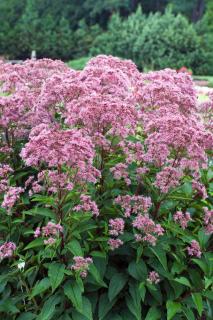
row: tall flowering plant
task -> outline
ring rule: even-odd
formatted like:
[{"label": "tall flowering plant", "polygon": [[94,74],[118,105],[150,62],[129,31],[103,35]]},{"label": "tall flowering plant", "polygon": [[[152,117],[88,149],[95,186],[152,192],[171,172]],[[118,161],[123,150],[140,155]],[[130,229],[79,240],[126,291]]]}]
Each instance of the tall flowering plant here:
[{"label": "tall flowering plant", "polygon": [[0,63],[0,156],[1,160],[0,171],[1,216],[0,233],[0,314],[7,319],[46,319],[102,320],[113,319],[135,320],[168,319],[212,319],[213,258],[211,236],[213,231],[212,186],[213,176],[211,154],[213,142],[212,127],[209,123],[212,97],[202,105],[198,104],[193,83],[189,74],[168,69],[141,75],[133,63],[109,56],[98,56],[89,61],[83,71],[71,70],[61,62],[49,60],[27,61],[22,65],[16,66]]}]

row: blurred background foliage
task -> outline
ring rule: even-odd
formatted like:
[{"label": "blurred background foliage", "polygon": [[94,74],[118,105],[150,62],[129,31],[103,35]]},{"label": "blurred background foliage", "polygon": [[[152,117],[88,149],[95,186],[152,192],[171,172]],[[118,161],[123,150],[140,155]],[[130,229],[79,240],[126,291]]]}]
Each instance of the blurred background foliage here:
[{"label": "blurred background foliage", "polygon": [[132,59],[141,70],[158,69],[167,67],[178,68],[185,66],[193,70],[194,74],[213,75],[213,0],[207,0],[84,0],[0,0],[0,55],[10,59],[24,59],[29,58],[32,50],[36,50],[38,58],[45,57],[61,59],[65,61],[74,60],[70,65],[77,63],[82,69],[87,57],[101,53],[111,54],[124,58]]}]

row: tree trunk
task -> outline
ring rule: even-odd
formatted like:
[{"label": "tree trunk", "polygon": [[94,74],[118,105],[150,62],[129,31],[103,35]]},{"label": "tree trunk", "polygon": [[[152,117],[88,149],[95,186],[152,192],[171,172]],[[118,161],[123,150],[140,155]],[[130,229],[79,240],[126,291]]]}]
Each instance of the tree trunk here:
[{"label": "tree trunk", "polygon": [[196,23],[198,21],[202,18],[204,12],[205,6],[205,0],[197,0],[192,13],[192,22]]}]

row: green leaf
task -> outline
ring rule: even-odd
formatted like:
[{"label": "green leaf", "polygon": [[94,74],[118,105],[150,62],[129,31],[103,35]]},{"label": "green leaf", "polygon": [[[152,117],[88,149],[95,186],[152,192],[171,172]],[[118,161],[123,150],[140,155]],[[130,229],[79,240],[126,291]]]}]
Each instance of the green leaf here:
[{"label": "green leaf", "polygon": [[201,248],[206,248],[206,246],[210,238],[210,235],[207,235],[203,229],[201,230],[199,230],[198,235],[199,242],[201,246]]},{"label": "green leaf", "polygon": [[83,297],[83,309],[82,314],[89,320],[93,320],[92,310],[92,306],[89,299],[85,297]]},{"label": "green leaf", "polygon": [[75,239],[73,239],[73,240],[69,242],[66,246],[66,248],[68,248],[74,256],[83,256],[82,248],[81,247],[79,241],[78,241]]},{"label": "green leaf", "polygon": [[191,287],[191,285],[188,279],[184,277],[178,277],[180,278],[175,278],[174,281],[175,281],[186,286]]},{"label": "green leaf", "polygon": [[114,274],[110,281],[109,286],[108,297],[111,302],[123,288],[125,285],[128,279],[127,275],[121,273],[118,273]]},{"label": "green leaf", "polygon": [[145,320],[156,320],[161,319],[161,312],[155,307],[151,307],[148,312],[146,316]]},{"label": "green leaf", "polygon": [[102,280],[101,276],[98,270],[94,264],[91,264],[89,268],[89,272],[93,277],[97,283],[98,284],[103,287],[107,287],[106,283]]},{"label": "green leaf", "polygon": [[202,315],[203,307],[202,297],[200,293],[192,293],[192,298],[196,306],[198,312],[200,316]]},{"label": "green leaf", "polygon": [[168,300],[170,301],[167,301],[166,305],[167,311],[167,320],[169,320],[173,319],[173,318],[177,313],[181,311],[181,304],[177,302],[172,301]]},{"label": "green leaf", "polygon": [[25,250],[31,249],[36,247],[40,247],[40,246],[44,245],[44,240],[42,238],[38,238],[34,240],[27,245],[24,249]]},{"label": "green leaf", "polygon": [[92,306],[91,305],[90,300],[85,297],[82,297],[83,304],[83,308],[81,314],[78,310],[77,312],[76,310],[72,312],[73,319],[78,320],[93,320],[92,310]]},{"label": "green leaf", "polygon": [[208,289],[209,286],[213,284],[213,279],[208,279],[210,278],[205,277],[205,290]]},{"label": "green leaf", "polygon": [[205,274],[209,273],[208,272],[208,265],[203,260],[199,259],[192,259],[192,261],[198,265]]},{"label": "green leaf", "polygon": [[141,299],[139,290],[138,285],[137,283],[133,284],[130,284],[129,290],[130,294],[130,296],[127,295],[126,298],[126,303],[130,312],[135,316],[137,320],[141,320]]},{"label": "green leaf", "polygon": [[43,279],[37,283],[36,284],[33,288],[32,292],[30,296],[31,298],[39,294],[40,294],[45,291],[51,286],[49,278],[45,278]]},{"label": "green leaf", "polygon": [[128,267],[128,271],[130,275],[134,278],[139,281],[142,281],[146,279],[147,277],[147,268],[145,263],[143,263],[145,262],[141,260],[137,263],[134,261],[130,262],[129,266]]},{"label": "green leaf", "polygon": [[53,295],[55,296],[51,296],[44,304],[40,313],[36,319],[37,320],[48,320],[52,319],[53,316],[55,312],[55,308],[57,304],[61,301],[60,297]]},{"label": "green leaf", "polygon": [[142,301],[144,301],[146,292],[146,288],[144,283],[142,283],[144,282],[140,283],[139,287],[139,291],[140,295]]},{"label": "green leaf", "polygon": [[79,282],[73,280],[66,282],[66,283],[64,287],[64,291],[65,295],[69,298],[75,308],[81,313],[82,313],[83,309],[83,302],[82,295],[83,289],[82,291],[82,286]]},{"label": "green leaf", "polygon": [[44,217],[48,217],[54,220],[55,220],[56,217],[54,212],[47,208],[37,207],[38,208],[31,209],[27,211],[25,211],[22,213],[29,215],[34,215],[32,216],[40,215]]},{"label": "green leaf", "polygon": [[166,255],[165,251],[161,248],[158,247],[154,248],[150,248],[151,250],[156,256],[162,265],[166,272],[167,270],[168,272],[167,261]]},{"label": "green leaf", "polygon": [[60,285],[63,280],[65,271],[65,266],[63,264],[57,263],[51,263],[48,267],[48,275],[52,289],[53,292],[59,285]]},{"label": "green leaf", "polygon": [[99,301],[98,312],[99,320],[102,320],[112,308],[116,301],[116,299],[115,299],[111,301],[109,301],[107,294],[106,295],[105,293],[101,295]]},{"label": "green leaf", "polygon": [[4,312],[8,314],[12,313],[13,314],[18,313],[19,311],[15,305],[15,304],[11,298],[6,298],[8,299],[1,299],[0,302],[0,312]]},{"label": "green leaf", "polygon": [[195,320],[194,314],[193,314],[192,310],[186,307],[181,308],[183,309],[183,313],[184,313],[187,319],[188,320]]},{"label": "green leaf", "polygon": [[20,315],[17,319],[18,320],[32,320],[36,318],[36,315],[30,312],[24,312],[24,313]]}]

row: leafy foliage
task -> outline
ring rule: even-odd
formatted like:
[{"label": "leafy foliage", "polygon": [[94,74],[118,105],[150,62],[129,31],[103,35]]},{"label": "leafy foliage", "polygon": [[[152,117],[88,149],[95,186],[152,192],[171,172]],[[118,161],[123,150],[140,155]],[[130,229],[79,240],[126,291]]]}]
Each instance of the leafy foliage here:
[{"label": "leafy foliage", "polygon": [[7,320],[56,320],[111,320],[204,319],[212,319],[213,258],[212,245],[213,218],[212,214],[213,178],[212,159],[212,126],[206,120],[208,110],[212,111],[213,95],[202,105],[197,105],[196,94],[190,74],[169,69],[145,74],[140,73],[132,62],[106,56],[99,56],[90,60],[82,71],[72,70],[62,62],[47,59],[27,62],[19,66],[0,63],[1,94],[0,99],[0,160],[0,218],[0,315]]}]

